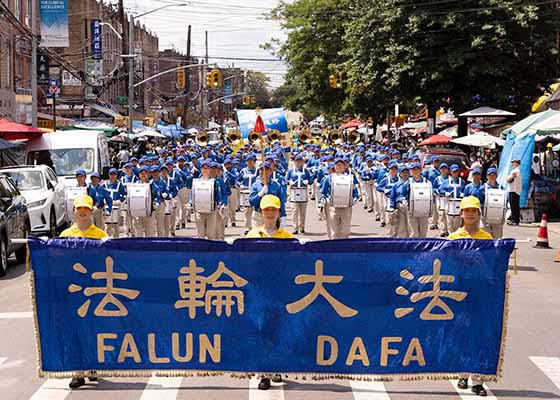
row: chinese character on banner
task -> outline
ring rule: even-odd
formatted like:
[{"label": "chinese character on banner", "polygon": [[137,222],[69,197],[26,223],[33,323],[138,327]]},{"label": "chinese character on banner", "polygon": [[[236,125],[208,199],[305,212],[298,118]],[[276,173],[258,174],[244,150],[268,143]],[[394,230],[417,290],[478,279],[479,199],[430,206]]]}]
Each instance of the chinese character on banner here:
[{"label": "chinese character on banner", "polygon": [[102,26],[100,20],[91,20],[91,50],[93,59],[103,59],[102,42]]},{"label": "chinese character on banner", "polygon": [[37,59],[37,83],[40,85],[49,84],[49,56],[42,54],[38,54]]},{"label": "chinese character on banner", "polygon": [[[432,290],[422,292],[410,293],[406,288],[399,286],[396,290],[397,295],[406,296],[410,295],[410,302],[415,303],[428,298],[431,299],[419,316],[421,320],[454,320],[454,314],[450,307],[441,298],[448,298],[461,303],[467,296],[467,292],[454,291],[441,289],[441,283],[454,283],[455,277],[451,275],[441,275],[441,260],[435,259],[433,263],[433,271],[432,275],[421,276],[417,281],[421,284],[426,284],[431,283],[433,286]],[[405,308],[397,308],[394,313],[396,318],[402,318],[415,310],[412,306]],[[400,272],[401,278],[411,281],[415,277],[406,269]],[[442,311],[434,314],[434,309]]]},{"label": "chinese character on banner", "polygon": [[[127,281],[128,274],[114,272],[113,260],[110,256],[105,259],[105,272],[96,272],[91,274],[92,280],[102,280],[106,281],[105,286],[95,287],[88,287],[84,289],[79,285],[71,283],[68,287],[68,292],[73,293],[83,291],[83,296],[90,297],[103,294],[103,297],[93,312],[95,316],[108,317],[120,317],[128,315],[128,310],[122,302],[117,296],[121,296],[133,301],[139,296],[140,292],[136,290],[120,288],[115,287],[115,280]],[[80,317],[84,318],[87,314],[92,301],[88,299],[78,308],[77,313]],[[82,274],[87,274],[87,269],[81,264],[77,263],[73,266],[73,270]]]},{"label": "chinese character on banner", "polygon": [[[239,315],[244,314],[244,293],[240,290],[232,289],[244,287],[249,282],[228,269],[222,261],[218,262],[218,267],[214,273],[206,277],[199,274],[204,272],[204,268],[198,267],[195,260],[191,259],[188,267],[183,267],[179,270],[182,275],[178,277],[180,299],[175,302],[175,309],[187,308],[191,319],[196,318],[196,311],[197,307],[204,307],[205,313],[210,315],[213,306],[215,309],[216,316],[220,317],[224,311],[227,317],[231,316],[233,307],[237,304],[237,310]],[[222,276],[229,277],[229,280],[221,280]]]},{"label": "chinese character on banner", "polygon": [[359,312],[345,305],[336,299],[324,288],[323,283],[339,284],[343,280],[343,276],[339,275],[333,275],[329,276],[323,274],[323,264],[322,260],[317,260],[315,264],[315,275],[306,275],[304,274],[296,276],[295,283],[299,285],[309,283],[315,283],[310,293],[297,301],[286,305],[287,311],[291,314],[299,313],[309,306],[320,296],[321,296],[331,305],[338,315],[345,318],[355,316]]}]

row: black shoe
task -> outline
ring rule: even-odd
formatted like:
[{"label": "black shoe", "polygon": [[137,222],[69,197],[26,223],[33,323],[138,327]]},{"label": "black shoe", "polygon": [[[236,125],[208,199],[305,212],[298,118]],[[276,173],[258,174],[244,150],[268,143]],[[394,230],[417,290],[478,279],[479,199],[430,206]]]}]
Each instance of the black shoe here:
[{"label": "black shoe", "polygon": [[301,233],[304,234],[305,232],[305,230],[303,229],[301,229]]},{"label": "black shoe", "polygon": [[299,231],[298,230],[294,230],[293,233],[295,235],[299,234]]},{"label": "black shoe", "polygon": [[381,220],[381,219],[379,216],[375,218],[376,223],[377,222]]},{"label": "black shoe", "polygon": [[487,392],[485,388],[481,385],[474,385],[471,389],[472,392],[478,396],[485,397],[487,396]]},{"label": "black shoe", "polygon": [[283,382],[282,381],[282,376],[279,374],[273,374],[271,378],[272,382],[279,383]]},{"label": "black shoe", "polygon": [[170,234],[173,238],[174,237],[176,236],[175,232],[171,232]]},{"label": "black shoe", "polygon": [[458,388],[463,389],[467,389],[468,387],[468,379],[466,378],[460,378],[458,382]]},{"label": "black shoe", "polygon": [[189,223],[191,223],[192,222],[190,218],[188,218],[187,221]]},{"label": "black shoe", "polygon": [[437,230],[438,228],[438,226],[434,224],[435,225],[432,225],[428,228],[431,230]]},{"label": "black shoe", "polygon": [[250,230],[245,230],[244,235],[247,235],[249,231]]},{"label": "black shoe", "polygon": [[181,223],[181,228],[186,228],[186,224],[185,223]]},{"label": "black shoe", "polygon": [[175,227],[175,230],[179,230],[180,229],[180,225],[178,223]]},{"label": "black shoe", "polygon": [[81,377],[79,378],[73,378],[69,384],[69,388],[74,389],[78,388],[84,385],[85,385],[85,378]]},{"label": "black shoe", "polygon": [[270,378],[262,378],[258,386],[258,389],[261,390],[266,390],[270,389],[271,385],[271,381]]},{"label": "black shoe", "polygon": [[445,238],[443,237],[448,237],[449,235],[449,233],[445,232],[441,234],[440,237]]},{"label": "black shoe", "polygon": [[236,223],[234,221],[232,224],[232,227],[236,227]]},{"label": "black shoe", "polygon": [[373,213],[373,210],[368,210],[368,213]]},{"label": "black shoe", "polygon": [[386,223],[382,222],[380,225],[382,228],[386,226]]},{"label": "black shoe", "polygon": [[367,209],[367,206],[365,205],[362,207],[365,209]]}]

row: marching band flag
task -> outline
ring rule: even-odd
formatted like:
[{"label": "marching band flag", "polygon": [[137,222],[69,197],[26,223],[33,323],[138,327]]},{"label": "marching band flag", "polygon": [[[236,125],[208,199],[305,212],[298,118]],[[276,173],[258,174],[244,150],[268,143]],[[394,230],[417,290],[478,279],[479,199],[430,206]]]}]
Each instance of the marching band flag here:
[{"label": "marching band flag", "polygon": [[153,372],[178,376],[204,371],[210,375],[226,372],[242,377],[252,373],[277,372],[297,377],[367,379],[447,379],[471,374],[483,380],[495,380],[500,374],[503,361],[507,308],[507,277],[508,261],[515,244],[513,239],[494,241],[422,239],[352,239],[301,244],[294,240],[268,239],[241,239],[232,243],[183,238],[120,239],[104,242],[77,238],[42,240],[33,237],[29,242],[33,269],[32,280],[41,376],[62,378],[72,376],[76,371],[96,370],[99,376],[128,376],[149,375]]}]

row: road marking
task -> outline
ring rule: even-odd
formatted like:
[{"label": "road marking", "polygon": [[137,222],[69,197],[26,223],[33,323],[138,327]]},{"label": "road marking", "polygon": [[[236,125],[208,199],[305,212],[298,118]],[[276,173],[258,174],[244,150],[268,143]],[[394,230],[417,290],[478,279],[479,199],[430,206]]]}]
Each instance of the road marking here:
[{"label": "road marking", "polygon": [[8,359],[4,357],[0,357],[0,366]]},{"label": "road marking", "polygon": [[260,380],[259,378],[251,378],[249,384],[249,400],[284,400],[284,395],[283,384],[281,385],[275,384],[273,382],[271,388],[268,390],[259,390],[258,387]]},{"label": "road marking", "polygon": [[48,379],[33,395],[29,400],[64,400],[71,392],[68,385],[72,379]]},{"label": "road marking", "polygon": [[[460,396],[462,400],[471,400],[479,398],[476,394],[472,393],[470,385],[468,389],[461,389],[457,386],[458,384],[458,380],[450,380],[451,385],[452,384],[456,391]],[[487,397],[485,397],[485,399],[490,400],[497,400],[497,399],[488,388],[485,384],[484,386],[487,392]]]},{"label": "road marking", "polygon": [[352,392],[354,400],[390,400],[390,397],[383,382],[365,381],[350,381],[350,385],[352,389]]},{"label": "road marking", "polygon": [[560,359],[555,357],[529,357],[532,362],[549,378],[556,387],[560,389]]},{"label": "road marking", "polygon": [[0,313],[0,319],[29,319],[33,318],[33,313],[31,312],[7,312],[5,313]]},{"label": "road marking", "polygon": [[181,377],[172,377],[174,378],[151,376],[143,392],[140,400],[174,400],[177,398],[183,378]]}]

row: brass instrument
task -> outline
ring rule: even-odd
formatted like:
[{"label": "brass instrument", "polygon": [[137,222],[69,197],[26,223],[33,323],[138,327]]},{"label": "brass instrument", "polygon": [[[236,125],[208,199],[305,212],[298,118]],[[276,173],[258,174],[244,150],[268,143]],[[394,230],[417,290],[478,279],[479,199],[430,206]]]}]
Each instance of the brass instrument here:
[{"label": "brass instrument", "polygon": [[242,139],[240,134],[239,131],[237,131],[233,130],[235,131],[230,131],[227,135],[227,141],[234,146],[238,145]]},{"label": "brass instrument", "polygon": [[342,135],[340,131],[336,130],[333,130],[329,133],[328,137],[329,141],[333,144],[338,144],[342,143]]},{"label": "brass instrument", "polygon": [[248,139],[251,144],[254,144],[260,141],[262,142],[262,133],[258,133],[253,131],[251,131],[248,136]]},{"label": "brass instrument", "polygon": [[200,146],[200,147],[204,147],[208,145],[209,141],[209,134],[208,136],[207,132],[199,132],[196,136],[195,140],[196,144]]},{"label": "brass instrument", "polygon": [[307,144],[311,142],[312,138],[312,137],[309,130],[305,129],[306,130],[303,130],[299,133],[298,138],[299,143],[303,144]]},{"label": "brass instrument", "polygon": [[359,144],[362,140],[361,135],[357,130],[353,130],[347,134],[347,137],[346,142],[354,145]]},{"label": "brass instrument", "polygon": [[274,130],[270,130],[268,134],[268,139],[269,143],[273,143],[276,141],[280,141],[281,139],[281,134],[279,130],[273,129]]}]

